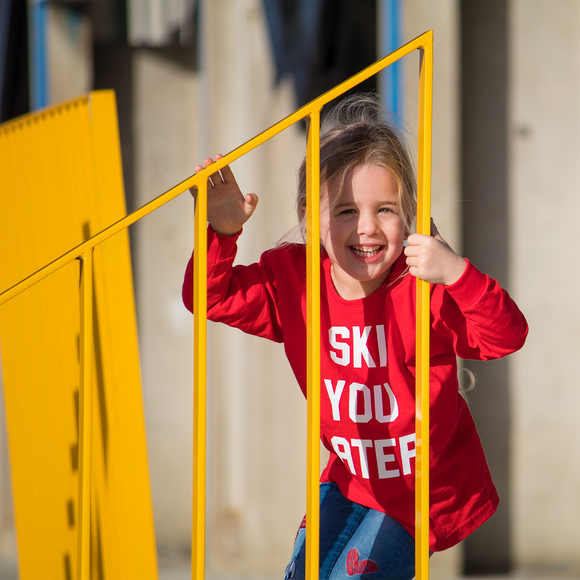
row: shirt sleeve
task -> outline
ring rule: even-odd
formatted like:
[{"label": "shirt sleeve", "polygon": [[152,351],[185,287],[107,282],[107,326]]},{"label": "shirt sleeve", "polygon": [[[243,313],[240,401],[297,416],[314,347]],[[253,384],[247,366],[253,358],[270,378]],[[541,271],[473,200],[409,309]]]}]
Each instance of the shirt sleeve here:
[{"label": "shirt sleeve", "polygon": [[[237,239],[241,233],[234,236],[225,236],[215,233],[208,225],[207,284],[207,297],[208,319],[217,322],[222,322],[250,334],[279,342],[283,341],[282,328],[278,314],[276,284],[273,272],[263,254],[260,262],[247,266],[233,265],[237,250]],[[182,290],[183,301],[187,309],[193,312],[193,254],[186,269]]]},{"label": "shirt sleeve", "polygon": [[456,354],[461,358],[476,360],[487,360],[500,358],[519,350],[525,342],[528,332],[528,325],[523,315],[506,290],[501,287],[496,280],[482,273],[466,259],[467,266],[461,278],[454,284],[444,287],[440,305],[440,321],[435,320],[435,325],[442,324],[451,332]]}]

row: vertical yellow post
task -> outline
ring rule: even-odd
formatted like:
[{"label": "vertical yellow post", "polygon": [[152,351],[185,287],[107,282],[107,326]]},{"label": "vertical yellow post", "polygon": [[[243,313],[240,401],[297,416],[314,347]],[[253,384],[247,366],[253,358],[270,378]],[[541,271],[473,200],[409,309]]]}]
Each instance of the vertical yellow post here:
[{"label": "vertical yellow post", "polygon": [[[417,279],[416,314],[417,318],[416,361],[416,472],[415,486],[416,505],[415,524],[416,556],[416,579],[421,580],[428,580],[429,576],[429,392],[430,285],[426,282]],[[430,209],[432,101],[433,32],[425,33],[426,40],[421,52],[419,99],[418,182],[417,232],[426,235],[430,235]]]},{"label": "vertical yellow post", "polygon": [[92,397],[93,357],[93,250],[89,249],[81,258],[80,301],[81,316],[80,349],[80,363],[81,381],[79,411],[79,499],[78,503],[79,508],[77,576],[78,580],[90,580],[90,517],[92,445],[91,435],[92,431]]},{"label": "vertical yellow post", "polygon": [[194,261],[194,413],[193,501],[192,551],[192,580],[203,580],[205,573],[205,535],[206,467],[206,417],[207,325],[207,179],[198,185],[198,191],[195,208]]},{"label": "vertical yellow post", "polygon": [[307,187],[306,210],[307,238],[307,446],[307,459],[306,562],[305,577],[311,580],[317,580],[319,576],[319,487],[320,465],[320,230],[320,191],[320,111],[310,114],[307,148]]}]

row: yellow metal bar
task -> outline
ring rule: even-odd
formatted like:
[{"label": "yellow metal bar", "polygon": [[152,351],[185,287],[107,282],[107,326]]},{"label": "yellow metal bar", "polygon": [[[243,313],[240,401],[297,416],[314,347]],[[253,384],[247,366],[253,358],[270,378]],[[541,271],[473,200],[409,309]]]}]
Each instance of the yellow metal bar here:
[{"label": "yellow metal bar", "polygon": [[429,33],[425,33],[400,48],[309,103],[218,160],[209,167],[183,181],[139,209],[103,230],[84,243],[74,248],[14,286],[0,293],[0,305],[78,257],[90,248],[94,247],[157,209],[191,187],[199,187],[207,178],[300,120],[320,110],[327,103],[380,71],[399,59],[415,50],[422,48]]},{"label": "yellow metal bar", "polygon": [[[416,562],[416,579],[421,580],[428,580],[429,576],[429,417],[430,291],[430,286],[427,282],[417,279],[417,289],[416,306],[417,310],[416,337],[416,460],[415,493],[416,514],[415,518]],[[427,40],[421,50],[419,99],[418,178],[417,232],[426,235],[430,235],[431,168],[433,55],[433,35],[432,31],[425,34]]]},{"label": "yellow metal bar", "polygon": [[306,209],[307,239],[307,421],[307,476],[306,579],[317,580],[319,576],[319,488],[320,466],[320,221],[320,114],[317,110],[310,115],[307,145],[307,186]]},{"label": "yellow metal bar", "polygon": [[79,499],[78,504],[79,508],[78,542],[77,551],[78,580],[90,580],[90,517],[92,445],[92,404],[93,352],[93,251],[89,250],[81,257],[81,273],[80,296],[81,318],[80,348],[81,360],[81,378],[79,416]]},{"label": "yellow metal bar", "polygon": [[193,507],[192,540],[192,580],[203,580],[205,572],[205,512],[206,490],[206,405],[207,325],[207,179],[204,175],[204,180],[198,184],[198,191],[195,209],[194,258],[194,410]]}]

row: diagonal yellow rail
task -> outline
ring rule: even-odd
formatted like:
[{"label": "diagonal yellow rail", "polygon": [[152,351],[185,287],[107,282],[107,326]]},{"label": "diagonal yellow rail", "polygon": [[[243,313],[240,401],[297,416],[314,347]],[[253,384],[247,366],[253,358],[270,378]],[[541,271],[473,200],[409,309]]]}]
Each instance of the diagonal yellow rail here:
[{"label": "diagonal yellow rail", "polygon": [[[433,34],[428,31],[301,108],[196,174],[190,177],[139,209],[108,227],[1,294],[0,305],[12,298],[77,258],[85,259],[95,247],[173,199],[190,188],[197,187],[198,191],[195,215],[194,310],[195,317],[194,376],[194,460],[192,566],[192,579],[201,580],[205,575],[205,490],[206,468],[206,331],[207,317],[206,268],[207,178],[300,120],[309,118],[307,154],[307,290],[308,294],[307,329],[308,356],[307,361],[308,446],[307,461],[307,561],[306,578],[318,580],[319,512],[320,369],[319,203],[319,146],[320,112],[323,106],[413,51],[420,50],[419,99],[418,203],[417,232],[430,235],[430,206]],[[417,371],[416,394],[417,407],[416,484],[416,576],[421,580],[427,580],[429,575],[429,478],[429,284],[417,280]],[[90,365],[91,354],[87,351],[85,365]],[[90,441],[86,437],[83,442],[90,447]]]}]

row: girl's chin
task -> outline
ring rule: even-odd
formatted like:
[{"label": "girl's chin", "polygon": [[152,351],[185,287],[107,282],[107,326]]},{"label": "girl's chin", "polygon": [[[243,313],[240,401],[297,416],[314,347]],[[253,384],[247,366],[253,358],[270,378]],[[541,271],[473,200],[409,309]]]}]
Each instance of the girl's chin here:
[{"label": "girl's chin", "polygon": [[359,283],[368,283],[375,282],[382,283],[387,276],[390,270],[390,267],[381,267],[379,268],[372,268],[365,272],[361,272],[360,270],[357,272],[353,270],[350,274],[352,278],[356,279]]}]

